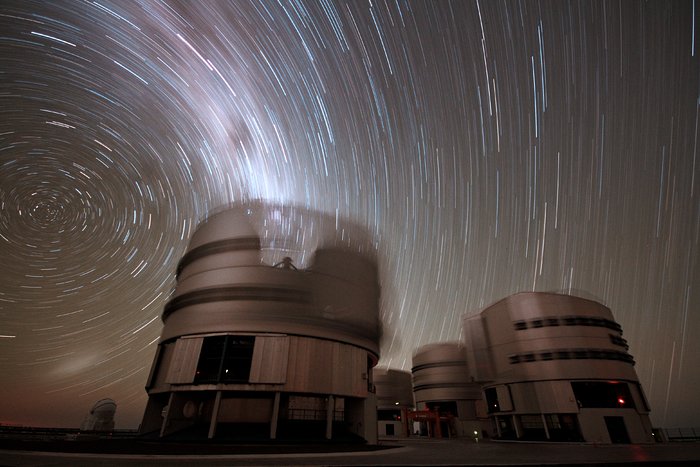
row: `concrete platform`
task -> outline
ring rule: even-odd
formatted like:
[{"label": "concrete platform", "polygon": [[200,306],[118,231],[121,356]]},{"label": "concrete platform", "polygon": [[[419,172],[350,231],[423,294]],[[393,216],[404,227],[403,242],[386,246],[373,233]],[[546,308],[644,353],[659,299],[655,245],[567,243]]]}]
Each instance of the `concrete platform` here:
[{"label": "concrete platform", "polygon": [[[469,440],[447,440],[411,439],[399,441],[382,441],[378,450],[370,446],[321,444],[313,445],[219,444],[215,446],[183,444],[159,444],[163,449],[153,449],[149,452],[129,450],[129,444],[114,445],[111,453],[95,452],[60,452],[7,449],[7,444],[0,451],[0,464],[11,466],[35,465],[62,466],[88,465],[115,466],[135,465],[144,466],[194,465],[233,466],[305,465],[349,466],[354,465],[384,465],[388,466],[449,465],[563,465],[572,466],[595,465],[642,465],[646,467],[672,465],[679,466],[700,466],[700,443],[674,443],[650,445],[603,445],[489,442],[475,443]],[[22,448],[19,442],[14,448]],[[108,448],[108,443],[102,446]]]}]

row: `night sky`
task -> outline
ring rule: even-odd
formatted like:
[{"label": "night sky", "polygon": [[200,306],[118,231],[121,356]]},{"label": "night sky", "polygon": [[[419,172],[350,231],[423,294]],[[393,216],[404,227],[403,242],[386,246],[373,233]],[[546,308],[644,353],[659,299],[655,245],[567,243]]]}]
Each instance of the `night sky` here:
[{"label": "night sky", "polygon": [[145,384],[162,326],[160,315],[174,284],[175,268],[197,223],[218,206],[250,198],[293,204],[352,219],[370,230],[379,252],[382,281],[382,366],[409,369],[415,346],[460,338],[461,318],[515,292],[535,290],[571,293],[604,302],[622,326],[658,427],[697,426],[700,422],[700,261],[700,163],[697,146],[700,111],[700,41],[695,36],[699,5],[691,1],[329,1],[55,1],[1,1],[0,10],[0,422],[77,427],[95,401],[108,396],[117,402],[117,427],[137,427],[146,402]]}]

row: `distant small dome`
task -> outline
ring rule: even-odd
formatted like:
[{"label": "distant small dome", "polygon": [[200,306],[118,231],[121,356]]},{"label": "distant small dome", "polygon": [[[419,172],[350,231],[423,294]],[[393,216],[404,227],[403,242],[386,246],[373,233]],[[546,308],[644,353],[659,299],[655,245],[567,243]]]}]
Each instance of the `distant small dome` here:
[{"label": "distant small dome", "polygon": [[96,414],[104,414],[106,415],[110,413],[114,414],[117,406],[115,401],[111,399],[101,399],[94,404],[90,412]]}]

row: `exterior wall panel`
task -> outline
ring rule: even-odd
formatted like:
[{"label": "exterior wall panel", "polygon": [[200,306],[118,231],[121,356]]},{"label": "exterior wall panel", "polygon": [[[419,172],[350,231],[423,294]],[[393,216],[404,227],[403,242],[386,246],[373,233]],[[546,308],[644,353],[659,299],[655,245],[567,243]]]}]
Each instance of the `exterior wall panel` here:
[{"label": "exterior wall panel", "polygon": [[173,355],[167,375],[166,382],[172,384],[183,384],[192,383],[194,379],[200,352],[202,346],[203,338],[194,338],[178,339],[175,343]]},{"label": "exterior wall panel", "polygon": [[269,383],[280,384],[286,381],[289,354],[289,337],[285,336],[258,336],[256,337],[249,381],[252,383]]}]

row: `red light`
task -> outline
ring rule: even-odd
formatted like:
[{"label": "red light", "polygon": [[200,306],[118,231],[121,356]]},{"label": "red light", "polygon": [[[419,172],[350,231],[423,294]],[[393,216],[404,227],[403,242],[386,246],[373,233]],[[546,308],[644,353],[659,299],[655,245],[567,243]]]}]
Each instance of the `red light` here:
[{"label": "red light", "polygon": [[622,398],[618,398],[618,402],[620,405],[624,405],[625,404],[625,400]]}]

